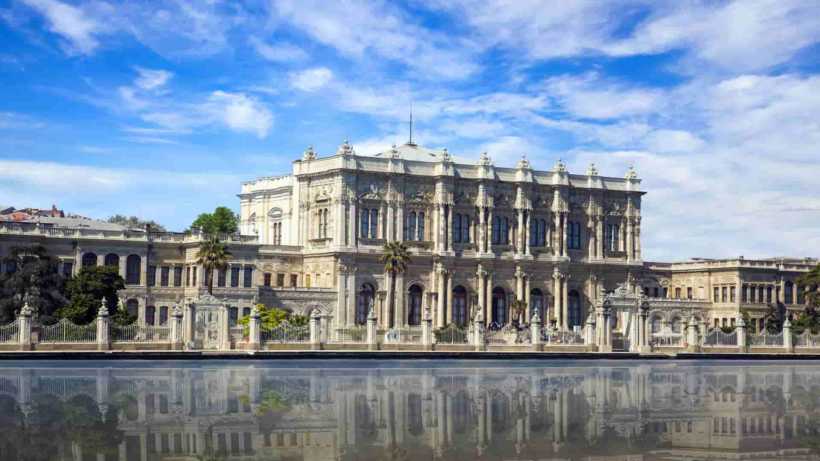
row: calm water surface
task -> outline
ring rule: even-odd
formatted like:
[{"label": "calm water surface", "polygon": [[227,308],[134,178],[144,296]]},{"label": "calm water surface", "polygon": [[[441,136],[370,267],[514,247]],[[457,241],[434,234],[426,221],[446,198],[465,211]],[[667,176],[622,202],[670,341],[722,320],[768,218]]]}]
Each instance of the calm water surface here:
[{"label": "calm water surface", "polygon": [[70,362],[0,363],[0,460],[350,460],[593,459],[597,460],[818,459],[820,436],[820,363],[773,363],[670,362],[646,363],[598,362],[426,362],[257,362],[116,362],[92,363]]}]

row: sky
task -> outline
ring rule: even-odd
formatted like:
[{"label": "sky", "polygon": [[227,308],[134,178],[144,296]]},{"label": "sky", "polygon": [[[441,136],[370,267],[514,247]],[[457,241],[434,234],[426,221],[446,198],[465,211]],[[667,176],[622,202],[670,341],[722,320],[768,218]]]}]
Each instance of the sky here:
[{"label": "sky", "polygon": [[643,181],[642,240],[644,260],[683,260],[693,257],[820,256],[820,1],[663,1],[411,0],[404,3],[354,0],[188,1],[113,2],[105,0],[0,0],[0,205],[60,208],[97,219],[120,213],[155,220],[176,231],[186,228],[197,214],[223,204],[237,210],[240,181],[291,172],[291,164],[311,144],[320,155],[330,155],[347,138],[359,154],[371,154],[407,140],[409,114],[412,106],[415,142],[473,160],[486,150],[496,166],[512,166],[525,154],[536,169],[549,170],[560,157],[572,173],[584,173],[591,162],[606,176],[623,177],[631,164]]}]

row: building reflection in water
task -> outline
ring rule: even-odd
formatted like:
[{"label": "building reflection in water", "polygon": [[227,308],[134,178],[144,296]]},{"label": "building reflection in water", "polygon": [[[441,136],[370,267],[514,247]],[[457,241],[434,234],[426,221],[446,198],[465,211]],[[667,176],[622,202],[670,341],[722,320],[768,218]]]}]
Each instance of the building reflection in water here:
[{"label": "building reflection in water", "polygon": [[506,367],[500,362],[444,362],[434,368],[381,366],[377,363],[361,363],[368,368],[340,367],[332,362],[271,365],[268,362],[182,365],[178,367],[128,365],[99,368],[89,364],[38,363],[22,367],[0,366],[0,460],[238,460],[437,459],[462,461],[472,459],[579,459],[589,457],[599,460],[686,459],[734,459],[741,457],[760,459],[817,459],[820,422],[820,365],[766,363],[701,365],[686,363],[633,364],[535,363]]}]

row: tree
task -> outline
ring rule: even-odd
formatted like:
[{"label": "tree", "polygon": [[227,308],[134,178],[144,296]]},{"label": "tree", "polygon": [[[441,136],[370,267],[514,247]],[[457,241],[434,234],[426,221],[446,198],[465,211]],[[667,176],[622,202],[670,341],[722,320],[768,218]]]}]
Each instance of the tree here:
[{"label": "tree", "polygon": [[152,220],[144,220],[135,216],[126,216],[117,214],[108,218],[106,222],[117,224],[119,224],[131,229],[145,229],[148,225],[152,231],[166,232],[166,228],[160,224]]},{"label": "tree", "polygon": [[238,225],[239,217],[229,208],[222,206],[215,208],[214,213],[200,213],[191,226],[193,228],[199,228],[203,234],[214,236],[235,234],[238,230]]},{"label": "tree", "polygon": [[820,263],[819,265],[807,273],[802,275],[796,280],[798,287],[803,287],[807,289],[805,293],[806,304],[816,310],[820,309]]},{"label": "tree", "polygon": [[520,299],[516,299],[512,301],[510,305],[512,316],[511,322],[516,325],[521,324],[527,324],[529,319],[522,319],[526,311],[527,306],[525,301]]},{"label": "tree", "polygon": [[380,261],[384,264],[385,271],[390,275],[390,294],[391,304],[389,307],[389,325],[392,329],[394,325],[394,321],[396,281],[396,275],[405,272],[410,261],[411,257],[407,246],[402,242],[389,242],[384,244],[383,249],[383,254]]},{"label": "tree", "polygon": [[50,316],[66,301],[63,292],[65,279],[59,272],[59,263],[56,258],[51,257],[42,245],[35,245],[26,247],[12,247],[9,256],[3,259],[7,268],[13,268],[12,272],[0,273],[0,322],[5,323],[13,320],[26,301],[39,316]]},{"label": "tree", "polygon": [[[307,324],[307,320],[305,316],[297,315],[283,309],[273,307],[269,308],[260,303],[255,305],[260,318],[260,331],[269,331],[279,326],[282,322],[287,321],[296,326],[303,326]],[[239,319],[238,324],[243,327],[244,334],[247,335],[249,331],[249,326],[250,316],[245,316]]]},{"label": "tree", "polygon": [[76,276],[68,280],[66,284],[66,294],[69,299],[69,303],[57,311],[58,316],[68,319],[77,324],[87,324],[95,318],[104,298],[108,309],[112,313],[117,312],[118,302],[117,292],[125,287],[124,279],[119,275],[119,268],[110,266],[89,266],[82,268]]},{"label": "tree", "polygon": [[201,242],[198,250],[196,262],[204,268],[206,272],[208,293],[213,294],[213,275],[216,269],[224,270],[228,263],[228,259],[231,255],[224,243],[220,242],[216,235],[211,235],[208,239]]}]

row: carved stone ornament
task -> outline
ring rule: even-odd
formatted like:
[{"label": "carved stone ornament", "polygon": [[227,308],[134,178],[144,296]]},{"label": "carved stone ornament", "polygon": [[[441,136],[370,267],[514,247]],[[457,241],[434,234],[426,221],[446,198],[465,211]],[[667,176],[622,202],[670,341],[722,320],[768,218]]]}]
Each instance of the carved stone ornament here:
[{"label": "carved stone ornament", "polygon": [[598,176],[598,170],[595,164],[591,162],[587,170],[587,176]]},{"label": "carved stone ornament", "polygon": [[520,159],[517,164],[517,169],[530,169],[530,163],[527,158],[526,154],[522,154]]},{"label": "carved stone ornament", "polygon": [[405,200],[408,202],[428,204],[433,203],[434,194],[432,189],[428,184],[409,183],[405,190]]},{"label": "carved stone ornament", "polygon": [[638,176],[636,171],[635,170],[633,165],[630,165],[630,166],[625,176],[625,179],[630,180],[634,180],[638,179]]},{"label": "carved stone ornament", "polygon": [[482,152],[479,157],[478,164],[482,166],[487,166],[491,165],[491,160],[488,155],[487,152]]},{"label": "carved stone ornament", "polygon": [[359,198],[362,199],[377,200],[381,200],[383,193],[384,185],[375,181],[363,183],[359,187]]},{"label": "carved stone ornament", "polygon": [[353,148],[350,144],[346,138],[342,144],[341,144],[337,150],[337,154],[348,156],[351,155],[355,155],[355,152]]},{"label": "carved stone ornament", "polygon": [[317,156],[314,150],[312,145],[311,145],[304,151],[303,156],[303,160],[313,160],[317,158]]},{"label": "carved stone ornament", "polygon": [[566,173],[567,169],[565,164],[562,159],[559,158],[555,165],[553,169],[554,172],[561,173]]}]

